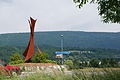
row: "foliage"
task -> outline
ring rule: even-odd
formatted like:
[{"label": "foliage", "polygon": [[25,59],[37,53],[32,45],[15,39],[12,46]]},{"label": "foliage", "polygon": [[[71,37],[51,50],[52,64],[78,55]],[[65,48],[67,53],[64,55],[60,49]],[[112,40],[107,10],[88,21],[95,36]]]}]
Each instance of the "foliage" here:
[{"label": "foliage", "polygon": [[71,60],[65,60],[64,64],[68,65],[70,70],[71,69],[72,69],[74,65],[73,66],[73,61]]},{"label": "foliage", "polygon": [[34,63],[55,63],[56,65],[56,61],[51,60],[47,59],[50,57],[49,56],[48,54],[44,52],[41,54],[37,52],[36,52],[34,56],[32,57],[31,61]]},{"label": "foliage", "polygon": [[118,75],[120,75],[120,71],[118,70],[119,71],[111,70],[106,69],[105,71],[104,69],[102,74],[98,72],[93,71],[89,73],[92,73],[90,74],[83,72],[79,74],[76,74],[74,78],[77,78],[77,80],[119,80],[120,76]]},{"label": "foliage", "polygon": [[9,64],[13,65],[16,64],[24,63],[24,60],[18,60],[16,61],[11,61]]},{"label": "foliage", "polygon": [[31,61],[35,63],[44,62],[47,58],[48,60],[48,54],[45,53],[41,54],[37,52],[36,52],[32,58]]},{"label": "foliage", "polygon": [[10,58],[10,63],[8,64],[15,64],[24,63],[24,60],[23,62],[22,58],[19,53],[14,53]]},{"label": "foliage", "polygon": [[15,53],[10,57],[10,61],[15,61],[22,60],[22,59],[19,53]]},{"label": "foliage", "polygon": [[74,59],[73,62],[73,66],[74,64],[73,69],[82,69],[86,67],[95,67],[100,68],[100,67],[104,68],[111,67],[119,67],[119,64],[117,59],[113,58],[106,58],[100,59],[96,58],[92,58],[87,61],[82,61]]},{"label": "foliage", "polygon": [[101,60],[101,67],[118,67],[119,65],[118,64],[118,60],[117,60],[113,58],[105,58]]},{"label": "foliage", "polygon": [[47,73],[42,72],[42,73],[31,74],[27,76],[22,77],[20,76],[19,76],[15,77],[17,76],[10,77],[0,76],[0,79],[3,80],[119,80],[120,78],[120,71],[105,70],[104,69],[104,73],[100,74],[102,73],[96,72],[88,72],[91,74],[89,74],[86,72],[81,72],[78,74],[79,73],[73,74],[71,75],[58,72],[54,71],[54,72],[52,75],[50,72],[50,75],[47,71]]},{"label": "foliage", "polygon": [[[104,48],[119,49],[120,47],[120,41],[119,43],[120,38],[120,36],[119,38],[120,33],[116,33],[108,32],[107,33],[103,32],[89,32],[73,31],[58,31],[54,32],[36,32],[35,35],[35,42],[37,43],[41,50],[42,49],[50,48],[50,49],[54,47],[60,47],[60,39],[59,35],[61,34],[65,35],[64,40],[64,47],[81,47],[85,48],[89,47],[94,48]],[[14,53],[15,51],[18,52],[19,50],[19,53],[23,53],[23,49],[24,51],[26,47],[29,40],[29,34],[27,33],[15,33],[11,34],[0,34],[0,53],[2,54],[6,54],[7,52],[11,52],[8,54]],[[43,36],[43,38],[39,38],[39,36]],[[14,50],[14,51],[11,51],[11,49]],[[72,42],[74,43],[71,43]]]},{"label": "foliage", "polygon": [[90,60],[90,65],[93,67],[99,67],[99,62],[101,62],[97,59],[94,58]]},{"label": "foliage", "polygon": [[116,67],[117,64],[118,66],[118,60],[111,58],[110,61],[110,65],[114,67]]},{"label": "foliage", "polygon": [[80,69],[81,68],[80,65],[80,60],[74,59],[73,62],[74,67],[72,68],[76,69]]},{"label": "foliage", "polygon": [[120,23],[120,14],[119,16],[120,10],[120,5],[119,7],[120,3],[120,0],[72,0],[76,3],[79,3],[78,7],[79,5],[79,9],[80,8],[84,5],[88,3],[97,3],[98,5],[99,15],[103,18],[103,22],[108,23],[109,22],[116,23]]},{"label": "foliage", "polygon": [[[49,54],[49,59],[54,60],[55,60],[55,53],[56,51],[60,51],[60,40],[59,35],[61,34],[65,35],[64,40],[64,50],[67,51],[73,50],[82,51],[92,51],[92,53],[86,53],[82,54],[76,53],[71,54],[67,57],[65,58],[72,60],[77,59],[81,61],[88,59],[95,58],[113,58],[120,59],[120,49],[119,51],[120,45],[120,36],[119,38],[120,33],[115,33],[93,32],[89,32],[71,31],[58,31],[56,32],[36,32],[35,35],[35,41],[38,45],[41,50],[41,51],[46,52]],[[11,55],[16,52],[20,53],[21,57],[22,56],[25,49],[29,40],[29,34],[27,33],[14,33],[12,34],[0,34],[0,59],[1,59],[6,62],[8,62]],[[39,36],[43,36],[43,38],[39,38]],[[37,50],[36,47],[35,50]],[[52,34],[52,39],[51,37]]]},{"label": "foliage", "polygon": [[57,64],[57,62],[53,60],[48,60],[48,59],[42,62],[45,63],[52,63]]}]

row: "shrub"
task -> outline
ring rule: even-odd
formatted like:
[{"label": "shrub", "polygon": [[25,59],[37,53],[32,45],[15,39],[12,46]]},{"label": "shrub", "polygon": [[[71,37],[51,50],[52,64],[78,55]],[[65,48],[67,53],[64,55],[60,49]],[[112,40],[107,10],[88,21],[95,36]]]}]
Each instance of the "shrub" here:
[{"label": "shrub", "polygon": [[69,66],[69,69],[72,69],[73,67],[73,61],[71,60],[67,60],[63,63]]},{"label": "shrub", "polygon": [[41,53],[34,53],[36,54],[32,57],[31,61],[34,63],[55,63],[56,64],[58,62],[51,60],[49,60],[48,57],[49,57],[47,53],[39,54]]},{"label": "shrub", "polygon": [[99,60],[94,58],[90,60],[90,63],[91,67],[99,67]]},{"label": "shrub", "polygon": [[10,58],[10,63],[8,64],[13,64],[14,65],[15,64],[24,63],[24,59],[23,61],[22,58],[19,53],[14,53]]},{"label": "shrub", "polygon": [[44,63],[52,63],[57,64],[57,62],[53,60],[45,60]]},{"label": "shrub", "polygon": [[19,53],[15,53],[10,57],[10,61],[15,61],[22,60],[22,59]]},{"label": "shrub", "polygon": [[44,62],[47,58],[48,60],[48,54],[44,53],[45,54],[41,54],[37,52],[38,53],[35,53],[31,60],[32,62],[37,63]]},{"label": "shrub", "polygon": [[13,64],[11,65],[17,64],[24,63],[24,60],[19,60],[15,61],[12,61],[8,64]]}]

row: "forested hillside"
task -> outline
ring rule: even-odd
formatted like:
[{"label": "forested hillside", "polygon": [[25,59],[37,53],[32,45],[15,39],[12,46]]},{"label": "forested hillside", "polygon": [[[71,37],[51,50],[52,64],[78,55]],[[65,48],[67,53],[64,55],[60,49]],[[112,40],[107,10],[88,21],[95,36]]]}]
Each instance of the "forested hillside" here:
[{"label": "forested hillside", "polygon": [[[113,33],[97,32],[88,32],[72,31],[56,31],[52,32],[36,32],[35,35],[35,43],[42,47],[47,46],[60,47],[60,36],[61,34],[64,35],[64,47],[82,47],[86,48],[84,47],[100,48],[105,48],[120,49],[120,33]],[[27,46],[29,39],[29,33],[14,33],[10,34],[0,34],[0,46]]]},{"label": "forested hillside", "polygon": [[[36,32],[35,35],[35,47],[37,43],[39,47],[42,51],[43,51],[48,53],[51,59],[55,59],[55,53],[56,51],[60,51],[60,42],[61,38],[60,35],[64,35],[64,50],[67,51],[71,50],[86,51],[92,51],[92,53],[78,54],[74,56],[71,56],[75,54],[74,53],[72,54],[71,55],[69,58],[79,59],[92,58],[120,58],[120,33],[112,33],[94,32],[89,32],[71,31],[55,31],[53,32]],[[6,61],[9,61],[9,58],[12,54],[17,52],[22,55],[24,51],[27,46],[29,39],[29,33],[14,33],[10,34],[0,34],[0,59],[2,59]]]}]

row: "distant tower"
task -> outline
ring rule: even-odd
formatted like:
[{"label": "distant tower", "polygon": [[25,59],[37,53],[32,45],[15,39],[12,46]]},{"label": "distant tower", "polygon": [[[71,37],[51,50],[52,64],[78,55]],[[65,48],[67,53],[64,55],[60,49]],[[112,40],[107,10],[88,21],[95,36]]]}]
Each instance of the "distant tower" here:
[{"label": "distant tower", "polygon": [[30,20],[27,21],[29,21],[30,29],[31,30],[29,43],[26,49],[23,54],[25,58],[24,62],[25,61],[29,61],[34,54],[35,53],[34,46],[34,31],[36,20],[34,20],[34,19],[30,17]]}]

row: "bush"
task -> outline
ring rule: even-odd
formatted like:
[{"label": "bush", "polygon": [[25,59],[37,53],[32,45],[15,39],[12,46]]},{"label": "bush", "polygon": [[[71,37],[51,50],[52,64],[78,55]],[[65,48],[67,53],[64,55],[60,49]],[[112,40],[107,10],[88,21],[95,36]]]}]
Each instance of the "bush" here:
[{"label": "bush", "polygon": [[94,58],[90,60],[90,63],[91,67],[99,67],[99,60]]},{"label": "bush", "polygon": [[13,64],[11,65],[17,64],[24,63],[24,60],[19,60],[15,61],[12,61],[8,64]]},{"label": "bush", "polygon": [[69,69],[72,69],[73,67],[73,61],[71,60],[67,60],[63,63],[69,66]]},{"label": "bush", "polygon": [[45,60],[44,63],[52,63],[57,64],[57,62],[53,60]]},{"label": "bush", "polygon": [[37,63],[44,62],[47,58],[48,60],[48,54],[45,53],[41,54],[37,52],[38,53],[35,53],[31,60],[32,62]]},{"label": "bush", "polygon": [[80,69],[81,67],[81,65],[80,60],[73,60],[73,66],[74,64],[73,69]]},{"label": "bush", "polygon": [[39,53],[34,53],[36,54],[32,57],[31,61],[34,63],[55,63],[56,64],[58,62],[51,60],[48,59],[48,54],[46,53],[41,54]]},{"label": "bush", "polygon": [[101,60],[101,67],[119,67],[118,62],[118,60],[113,58],[105,58]]},{"label": "bush", "polygon": [[15,61],[22,60],[22,59],[19,53],[15,53],[10,57],[10,61]]},{"label": "bush", "polygon": [[10,63],[8,63],[14,65],[15,64],[24,63],[24,59],[23,61],[22,58],[19,53],[14,53],[10,58]]}]

